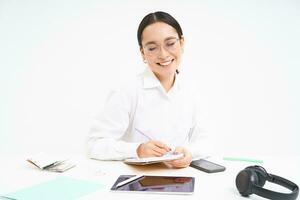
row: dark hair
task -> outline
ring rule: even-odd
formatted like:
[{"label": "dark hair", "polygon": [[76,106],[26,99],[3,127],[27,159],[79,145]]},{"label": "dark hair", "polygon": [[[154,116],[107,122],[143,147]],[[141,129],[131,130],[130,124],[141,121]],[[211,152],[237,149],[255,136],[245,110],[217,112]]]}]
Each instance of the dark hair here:
[{"label": "dark hair", "polygon": [[141,48],[142,44],[142,33],[143,31],[147,26],[152,24],[156,22],[163,22],[173,27],[177,32],[179,39],[181,39],[183,35],[182,30],[179,24],[175,18],[174,18],[169,14],[165,12],[160,11],[156,11],[158,12],[150,13],[144,17],[140,23],[138,28],[137,35],[138,43]]}]

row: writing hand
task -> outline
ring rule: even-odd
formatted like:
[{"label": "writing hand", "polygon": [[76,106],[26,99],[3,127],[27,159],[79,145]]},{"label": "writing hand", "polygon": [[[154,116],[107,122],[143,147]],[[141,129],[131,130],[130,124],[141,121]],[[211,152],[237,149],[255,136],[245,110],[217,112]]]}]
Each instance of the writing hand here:
[{"label": "writing hand", "polygon": [[172,149],[165,144],[157,140],[150,140],[150,141],[140,144],[138,148],[137,149],[137,153],[139,157],[157,157],[162,156],[168,152]]},{"label": "writing hand", "polygon": [[163,162],[168,166],[170,167],[181,168],[188,167],[192,161],[192,156],[191,154],[186,148],[182,147],[176,147],[175,151],[174,152],[175,154],[182,153],[184,154],[184,157],[175,160]]}]

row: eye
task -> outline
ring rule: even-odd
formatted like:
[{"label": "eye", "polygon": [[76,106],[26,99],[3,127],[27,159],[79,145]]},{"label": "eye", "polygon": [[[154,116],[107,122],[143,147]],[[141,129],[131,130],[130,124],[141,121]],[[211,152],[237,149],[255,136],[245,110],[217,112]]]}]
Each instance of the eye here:
[{"label": "eye", "polygon": [[170,47],[175,45],[175,42],[170,42],[166,44],[168,45],[166,46],[169,46]]},{"label": "eye", "polygon": [[154,51],[158,48],[154,46],[152,47],[147,47],[148,51]]}]

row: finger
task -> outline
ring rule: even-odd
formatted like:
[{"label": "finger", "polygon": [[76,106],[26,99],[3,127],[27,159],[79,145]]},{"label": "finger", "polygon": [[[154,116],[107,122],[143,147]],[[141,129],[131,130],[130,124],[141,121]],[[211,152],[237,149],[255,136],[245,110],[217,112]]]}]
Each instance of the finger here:
[{"label": "finger", "polygon": [[157,146],[154,146],[152,150],[160,154],[161,156],[167,153],[167,152],[169,152],[164,149]]},{"label": "finger", "polygon": [[159,141],[155,140],[153,140],[153,143],[157,146],[166,150],[167,151],[171,151],[171,148],[165,144]]},{"label": "finger", "polygon": [[149,157],[160,156],[162,155],[154,150],[156,148],[155,144],[152,143],[154,142],[146,142],[148,143],[144,143],[140,145],[138,149],[138,153],[139,157]]},{"label": "finger", "polygon": [[185,152],[185,154],[183,158],[171,161],[170,162],[169,164],[173,166],[174,167],[185,167],[189,166],[190,162],[191,164],[192,158],[189,152]]},{"label": "finger", "polygon": [[184,148],[182,147],[176,147],[174,151],[174,154],[185,153]]},{"label": "finger", "polygon": [[174,160],[174,164],[178,166],[186,165],[188,163],[188,159],[187,158],[183,158],[183,159]]},{"label": "finger", "polygon": [[151,156],[159,157],[163,155],[163,154],[152,149],[150,155],[151,153]]},{"label": "finger", "polygon": [[186,167],[190,164],[189,163],[187,159],[182,159],[178,160],[175,160],[170,163],[168,164],[170,164],[174,167]]}]

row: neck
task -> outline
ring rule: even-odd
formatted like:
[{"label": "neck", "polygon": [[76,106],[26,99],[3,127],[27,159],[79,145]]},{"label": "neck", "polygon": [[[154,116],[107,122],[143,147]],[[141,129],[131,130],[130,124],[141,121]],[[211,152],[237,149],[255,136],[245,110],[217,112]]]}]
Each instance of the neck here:
[{"label": "neck", "polygon": [[166,92],[168,92],[172,87],[174,83],[175,79],[175,75],[171,75],[173,76],[165,77],[158,77],[158,78]]}]

